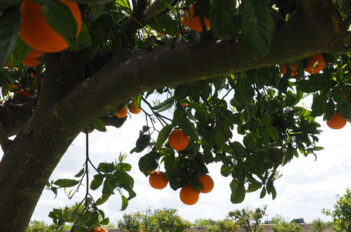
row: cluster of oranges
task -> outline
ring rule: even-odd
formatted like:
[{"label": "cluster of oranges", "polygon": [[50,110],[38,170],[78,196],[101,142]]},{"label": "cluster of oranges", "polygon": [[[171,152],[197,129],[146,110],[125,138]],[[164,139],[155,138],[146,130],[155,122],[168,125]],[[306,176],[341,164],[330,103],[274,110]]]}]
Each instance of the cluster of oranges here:
[{"label": "cluster of oranges", "polygon": [[[20,9],[21,13],[21,24],[19,34],[20,38],[32,49],[30,53],[23,59],[23,64],[31,67],[35,67],[41,63],[38,59],[43,53],[50,52],[58,52],[68,48],[68,44],[65,40],[60,34],[53,30],[47,21],[43,12],[42,7],[40,4],[35,3],[31,0],[24,0],[21,5]],[[80,10],[78,5],[76,2],[65,0],[58,0],[69,8],[77,24],[76,38],[79,34],[81,29],[82,20]]]},{"label": "cluster of oranges", "polygon": [[[325,66],[325,62],[324,58],[322,54],[317,54],[310,57],[308,66],[305,69],[305,71],[311,74],[315,74],[320,72],[324,67]],[[290,64],[289,66],[291,71],[290,76],[296,76],[298,73],[298,65],[296,64]],[[280,64],[280,72],[284,75],[286,74],[287,70],[286,64]]]},{"label": "cluster of oranges", "polygon": [[[195,204],[198,201],[200,192],[201,193],[206,193],[211,192],[214,186],[214,183],[212,179],[209,175],[206,174],[199,177],[198,178],[199,182],[202,184],[203,188],[202,190],[197,190],[191,185],[190,184],[183,187],[182,188],[179,195],[180,199],[184,204],[191,205]],[[152,187],[156,189],[162,189],[166,187],[168,183],[168,180],[163,172],[159,171],[153,171],[149,176],[149,182]]]},{"label": "cluster of oranges", "polygon": [[[125,105],[122,107],[117,108],[116,114],[114,115],[119,118],[123,118],[127,117],[128,113],[128,107],[129,106]],[[136,105],[133,101],[130,106],[129,111],[130,112],[134,114],[138,114],[141,110],[141,108],[136,106]]]},{"label": "cluster of oranges", "polygon": [[[325,64],[325,62],[324,58],[322,54],[317,54],[310,57],[308,66],[305,69],[305,71],[311,74],[315,74],[320,72],[324,68]],[[347,120],[343,117],[342,113],[338,112],[334,112],[334,114],[328,121],[327,119],[327,124],[330,128],[335,129],[339,129],[343,128],[346,124]],[[291,71],[290,76],[296,76],[298,72],[298,68],[297,64],[290,64],[289,66]],[[287,71],[287,69],[286,64],[281,64],[280,66],[280,70],[283,75],[285,75]],[[346,95],[343,96],[346,98]]]},{"label": "cluster of oranges", "polygon": [[[184,204],[191,205],[195,204],[198,201],[200,193],[207,193],[212,190],[214,186],[214,182],[210,176],[206,174],[198,177],[198,181],[203,185],[203,189],[199,191],[195,189],[192,185],[188,184],[188,185],[182,187],[179,196],[181,200]],[[180,129],[175,129],[170,133],[169,138],[169,143],[172,148],[178,151],[182,151],[187,147],[189,143],[189,139],[187,135]],[[156,189],[162,189],[166,187],[168,183],[168,180],[164,172],[159,171],[155,171],[149,174],[149,182],[152,187]]]}]

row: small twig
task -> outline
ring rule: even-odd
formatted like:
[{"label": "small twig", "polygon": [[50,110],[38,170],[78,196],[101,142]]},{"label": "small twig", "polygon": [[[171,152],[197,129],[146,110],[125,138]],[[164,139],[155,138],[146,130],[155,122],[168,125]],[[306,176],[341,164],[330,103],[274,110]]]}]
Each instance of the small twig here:
[{"label": "small twig", "polygon": [[222,100],[233,90],[232,86],[227,92],[221,99]]},{"label": "small twig", "polygon": [[86,156],[85,167],[86,171],[85,169],[86,177],[86,187],[85,202],[85,206],[87,209],[88,205],[87,197],[89,193],[89,163],[90,158],[89,160],[89,135],[88,131],[84,132],[86,133]]}]

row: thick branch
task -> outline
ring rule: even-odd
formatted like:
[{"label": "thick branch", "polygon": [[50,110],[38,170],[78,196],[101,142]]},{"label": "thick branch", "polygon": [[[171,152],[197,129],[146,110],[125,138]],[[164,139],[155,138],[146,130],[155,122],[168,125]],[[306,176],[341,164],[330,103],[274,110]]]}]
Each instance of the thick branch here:
[{"label": "thick branch", "polygon": [[[322,35],[320,29],[314,29],[310,23],[300,23],[293,27],[283,26],[276,31],[269,54],[263,57],[255,59],[247,51],[243,43],[228,41],[207,41],[199,43],[184,43],[173,48],[166,46],[149,51],[144,51],[131,56],[123,62],[113,60],[64,99],[57,109],[58,113],[64,118],[69,118],[73,126],[80,126],[85,123],[81,116],[75,118],[76,112],[81,112],[76,115],[100,116],[103,112],[111,110],[133,96],[144,91],[158,88],[164,86],[171,86],[183,83],[206,79],[226,73],[235,73],[274,65],[307,57],[321,52],[332,52],[343,46],[343,37],[335,32],[334,27],[331,21],[330,25],[324,25],[324,30]],[[91,102],[95,103],[95,110],[91,106]]]}]

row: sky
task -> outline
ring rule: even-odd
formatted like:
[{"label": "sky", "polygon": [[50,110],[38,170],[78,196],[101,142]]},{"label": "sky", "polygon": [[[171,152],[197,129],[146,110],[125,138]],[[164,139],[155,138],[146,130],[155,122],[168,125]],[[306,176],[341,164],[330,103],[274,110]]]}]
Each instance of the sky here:
[{"label": "sky", "polygon": [[[121,219],[124,213],[131,213],[148,209],[177,208],[179,216],[192,222],[200,218],[210,218],[216,220],[226,219],[228,212],[245,207],[253,208],[267,205],[267,215],[264,220],[279,215],[290,221],[295,218],[304,218],[305,222],[310,222],[315,219],[320,218],[326,221],[332,219],[320,213],[323,208],[332,209],[337,199],[337,195],[343,195],[348,187],[351,188],[351,161],[350,157],[351,145],[350,141],[351,127],[350,122],[341,130],[330,130],[323,121],[319,120],[322,125],[319,146],[324,146],[324,150],[317,152],[317,161],[313,155],[306,157],[302,156],[290,162],[280,170],[282,177],[275,182],[277,193],[276,199],[272,200],[270,194],[260,200],[258,192],[247,194],[243,203],[234,205],[230,201],[230,190],[229,186],[231,179],[220,176],[220,164],[213,164],[209,166],[209,172],[215,183],[214,189],[209,193],[200,195],[199,201],[193,207],[182,204],[179,198],[179,191],[174,191],[168,186],[162,190],[156,190],[149,186],[148,179],[139,171],[137,163],[142,154],[129,153],[134,146],[140,130],[144,124],[144,116],[141,114],[129,116],[123,127],[117,129],[109,126],[105,133],[95,131],[90,134],[90,158],[96,164],[103,161],[110,162],[116,160],[120,152],[128,154],[126,161],[132,164],[131,174],[135,181],[134,190],[138,195],[129,202],[128,208],[124,211],[120,211],[121,203],[119,194],[114,195],[101,207],[110,219],[112,223],[117,224],[117,220]],[[85,155],[85,134],[80,134],[66,152],[49,180],[55,180],[61,178],[72,178],[83,166]],[[86,192],[84,187],[69,201],[63,190],[59,191],[57,198],[50,190],[44,190],[31,219],[53,223],[47,214],[54,208],[68,206],[81,200]],[[101,190],[93,194],[97,198],[101,195]]]}]

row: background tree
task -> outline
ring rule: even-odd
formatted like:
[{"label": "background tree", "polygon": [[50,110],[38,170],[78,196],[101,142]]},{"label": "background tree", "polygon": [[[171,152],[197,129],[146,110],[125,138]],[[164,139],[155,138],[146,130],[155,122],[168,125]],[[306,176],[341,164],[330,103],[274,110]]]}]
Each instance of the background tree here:
[{"label": "background tree", "polygon": [[311,231],[312,230],[314,232],[321,232],[332,226],[333,223],[329,222],[325,222],[322,220],[318,218],[318,219],[312,221]]},{"label": "background tree", "polygon": [[246,232],[251,232],[262,231],[262,228],[260,228],[260,224],[262,219],[265,215],[266,210],[266,206],[262,207],[264,208],[256,208],[255,210],[247,209],[236,210],[228,213],[229,217],[233,218],[234,222],[241,226]]},{"label": "background tree", "polygon": [[[239,1],[231,0],[216,1],[164,0],[147,1],[141,0],[78,0],[74,2],[63,0],[0,0],[0,52],[2,103],[0,107],[0,143],[4,153],[0,163],[0,231],[24,232],[39,198],[45,186],[56,194],[66,187],[70,198],[84,185],[86,194],[80,203],[84,208],[73,230],[88,231],[99,225],[108,223],[109,219],[99,207],[114,193],[121,194],[123,210],[136,194],[133,190],[134,179],[128,174],[131,168],[122,155],[114,162],[95,164],[89,159],[88,132],[94,129],[105,131],[107,125],[121,127],[127,111],[138,112],[141,104],[147,123],[141,130],[133,152],[147,152],[139,161],[139,169],[147,176],[153,169],[164,168],[164,174],[173,190],[189,186],[192,203],[206,187],[198,178],[207,173],[207,165],[213,162],[222,162],[221,174],[231,177],[231,202],[238,203],[243,201],[247,192],[259,191],[262,198],[268,193],[275,199],[274,181],[277,177],[277,168],[285,165],[296,156],[313,154],[322,148],[316,146],[320,125],[314,121],[317,116],[323,116],[331,128],[341,128],[351,118],[350,59],[349,47],[350,1],[334,0]],[[83,167],[75,176],[56,180],[49,180],[51,174],[73,140],[81,132],[86,133],[87,145]],[[166,139],[173,130],[182,130],[187,137],[174,149]],[[64,209],[53,209],[50,215],[59,227],[64,225]],[[313,95],[312,109],[304,108],[299,104],[306,95]],[[101,196],[95,200],[89,192],[101,189]],[[150,103],[156,98],[163,99],[155,104]],[[234,129],[242,137],[233,137]],[[38,21],[33,15],[43,17]]]},{"label": "background tree", "polygon": [[351,193],[350,189],[346,189],[346,193],[342,196],[338,196],[338,200],[337,200],[335,205],[334,206],[334,210],[329,210],[323,209],[323,211],[322,212],[329,216],[332,216],[333,220],[333,229],[336,231],[347,231],[347,232],[351,231]]}]

